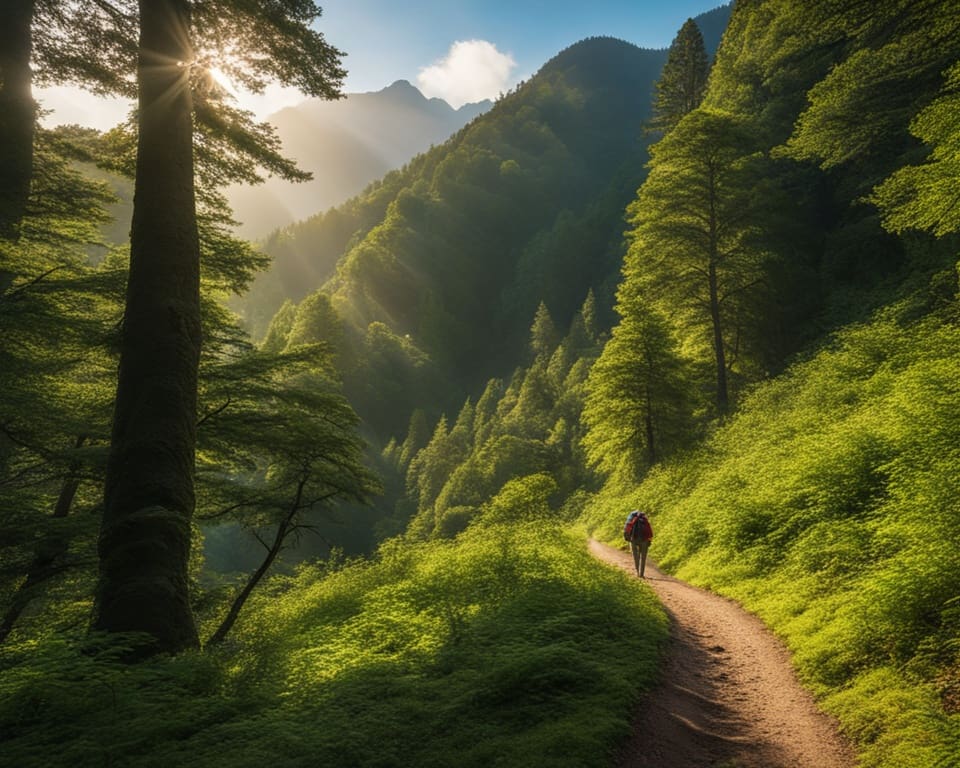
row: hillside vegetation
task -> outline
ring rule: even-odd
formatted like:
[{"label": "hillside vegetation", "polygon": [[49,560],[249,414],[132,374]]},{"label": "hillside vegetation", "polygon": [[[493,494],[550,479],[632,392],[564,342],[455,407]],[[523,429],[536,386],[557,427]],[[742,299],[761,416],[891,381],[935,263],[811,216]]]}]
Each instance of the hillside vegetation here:
[{"label": "hillside vegetation", "polygon": [[[960,762],[960,383],[959,208],[960,8],[945,0],[744,0],[736,4],[714,59],[695,23],[684,24],[671,51],[643,51],[613,38],[588,39],[569,48],[445,144],[419,156],[345,205],[276,235],[272,244],[300,259],[305,238],[317,243],[303,296],[261,311],[262,344],[253,345],[223,304],[248,286],[265,257],[228,234],[230,219],[216,188],[253,172],[216,150],[217,132],[197,138],[202,336],[196,420],[195,516],[177,534],[195,541],[181,586],[204,647],[142,659],[145,636],[88,631],[99,563],[98,540],[128,250],[119,246],[91,264],[89,248],[112,195],[77,170],[76,159],[131,173],[132,132],[41,131],[36,138],[32,207],[0,205],[0,360],[0,519],[4,536],[0,586],[0,723],[5,757],[17,765],[464,765],[608,766],[628,731],[631,707],[653,681],[668,622],[647,588],[589,559],[585,534],[614,543],[629,509],[649,508],[656,532],[650,557],[681,577],[739,600],[785,639],[801,677],[854,741],[863,767],[950,768]],[[241,537],[259,543],[255,556],[239,551]],[[266,166],[294,171],[265,149]]]},{"label": "hillside vegetation", "polygon": [[[455,542],[388,546],[371,562],[307,566],[256,596],[227,647],[129,666],[116,660],[123,647],[91,638],[80,655],[57,634],[4,648],[0,657],[0,722],[4,735],[4,759],[22,768],[115,764],[145,766],[216,766],[305,765],[462,766],[606,766],[613,746],[628,733],[630,706],[655,677],[657,652],[666,635],[666,616],[649,593],[627,588],[625,574],[596,566],[577,535],[543,537],[531,519],[541,516],[547,500],[521,489],[490,502],[485,520]],[[630,658],[631,676],[623,675],[623,659]]]},{"label": "hillside vegetation", "polygon": [[[768,2],[735,8],[701,112],[749,126],[754,151],[773,159],[772,173],[789,182],[789,221],[769,207],[743,231],[743,244],[757,247],[758,263],[780,278],[789,269],[796,277],[775,296],[781,311],[799,300],[812,322],[803,332],[836,327],[773,379],[759,382],[739,360],[727,367],[740,391],[733,414],[712,427],[705,439],[638,473],[638,485],[620,473],[585,517],[610,540],[617,539],[616,512],[636,505],[650,507],[657,525],[656,558],[673,573],[742,601],[787,640],[802,677],[859,745],[864,766],[949,766],[960,760],[960,579],[956,544],[960,519],[960,413],[957,275],[956,169],[952,152],[960,132],[955,111],[958,10],[949,3],[891,3],[869,9],[825,3]],[[697,328],[646,288],[664,277],[645,240],[662,234],[646,223],[644,205],[657,202],[645,186],[633,211],[638,226],[619,293],[620,329],[643,311],[662,311],[680,331],[678,348],[692,349],[688,334]],[[667,137],[654,151],[651,181],[673,152]],[[786,248],[775,243],[799,218],[807,229]],[[761,341],[777,328],[766,311],[760,315]],[[693,129],[696,113],[675,127],[673,136]]]},{"label": "hillside vegetation", "polygon": [[957,11],[941,3],[887,7],[880,13],[850,6],[768,2],[735,8],[701,106],[681,116],[653,148],[648,177],[629,209],[629,244],[615,306],[620,319],[607,335],[588,300],[571,322],[555,323],[545,301],[528,332],[527,362],[507,380],[492,379],[481,396],[431,430],[414,414],[406,439],[383,452],[406,480],[398,517],[412,515],[408,537],[454,537],[506,479],[547,472],[590,530],[615,544],[626,509],[650,507],[658,533],[653,556],[678,575],[743,601],[788,641],[800,673],[859,746],[865,766],[948,766],[957,761],[959,667],[958,487],[957,229],[955,187]]},{"label": "hillside vegetation", "polygon": [[[479,388],[492,373],[511,369],[522,350],[526,330],[541,299],[568,323],[591,287],[610,298],[621,258],[622,212],[638,184],[646,154],[640,127],[649,114],[652,86],[662,65],[663,52],[642,50],[616,39],[594,39],[575,45],[544,66],[541,71],[452,138],[370,188],[364,196],[292,230],[287,237],[310,244],[303,257],[319,266],[329,257],[340,259],[319,299],[304,300],[295,311],[280,309],[268,334],[267,343],[283,345],[305,340],[334,342],[343,349],[341,370],[352,402],[379,437],[402,436],[409,413],[416,407],[427,408],[433,417]],[[337,323],[313,320],[320,304],[329,304]],[[378,389],[386,381],[397,382],[395,392]],[[294,328],[312,329],[305,337]]]}]

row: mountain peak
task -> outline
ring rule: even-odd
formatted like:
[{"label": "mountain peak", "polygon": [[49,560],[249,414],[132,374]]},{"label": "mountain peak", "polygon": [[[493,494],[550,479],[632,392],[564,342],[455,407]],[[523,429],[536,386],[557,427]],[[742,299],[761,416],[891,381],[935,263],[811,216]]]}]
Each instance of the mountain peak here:
[{"label": "mountain peak", "polygon": [[405,79],[398,79],[388,86],[377,92],[371,92],[375,95],[388,98],[394,101],[419,105],[428,100],[418,88]]},{"label": "mountain peak", "polygon": [[416,92],[418,94],[422,96],[422,93],[406,79],[398,79],[390,85],[383,89],[383,92],[408,93]]}]

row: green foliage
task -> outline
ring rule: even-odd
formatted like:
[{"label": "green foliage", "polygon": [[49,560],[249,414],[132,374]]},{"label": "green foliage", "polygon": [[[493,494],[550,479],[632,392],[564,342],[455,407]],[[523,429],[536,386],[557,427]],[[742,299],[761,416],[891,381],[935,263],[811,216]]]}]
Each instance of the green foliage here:
[{"label": "green foliage", "polygon": [[[248,620],[241,619],[234,640],[213,654],[188,654],[129,667],[110,662],[111,645],[86,654],[56,641],[7,649],[0,660],[0,724],[5,735],[4,757],[25,768],[100,764],[105,760],[141,767],[186,763],[197,766],[319,763],[323,764],[444,766],[451,765],[602,766],[627,731],[637,693],[653,683],[658,651],[666,636],[668,621],[648,591],[589,558],[580,538],[559,533],[544,539],[535,526],[479,526],[452,542],[412,545],[395,541],[384,547],[375,562],[327,570],[308,567],[255,598]],[[623,659],[630,658],[631,674],[623,673]]]},{"label": "green foliage", "polygon": [[625,263],[623,292],[641,297],[642,304],[621,302],[619,311],[624,315],[645,311],[647,305],[665,317],[672,317],[690,357],[713,372],[716,410],[722,416],[732,401],[728,376],[733,372],[746,379],[754,378],[758,354],[740,342],[756,337],[752,307],[763,284],[764,266],[773,258],[758,235],[768,206],[775,194],[763,178],[763,158],[753,149],[754,138],[743,120],[734,114],[706,107],[691,112],[651,149],[650,173],[629,211],[633,226],[630,249]]},{"label": "green foliage", "polygon": [[498,523],[514,523],[527,520],[548,521],[551,515],[550,499],[558,490],[556,482],[549,474],[542,473],[509,481],[487,504],[483,512],[483,520]]},{"label": "green foliage", "polygon": [[537,309],[533,324],[530,330],[530,347],[535,358],[540,356],[549,357],[553,352],[559,341],[557,329],[545,304],[541,302]]},{"label": "green foliage", "polygon": [[[513,495],[530,494],[529,507],[541,509],[544,503],[554,509],[562,499],[582,486],[592,486],[593,475],[587,468],[581,442],[583,435],[581,416],[586,395],[587,372],[598,351],[596,342],[591,343],[585,330],[592,322],[593,303],[589,296],[564,339],[540,344],[540,352],[529,368],[518,368],[506,389],[500,380],[491,380],[475,407],[468,398],[452,428],[442,416],[429,443],[408,461],[393,451],[393,467],[406,474],[406,497],[397,504],[398,509],[416,506],[407,533],[416,540],[457,535],[474,517],[500,514],[494,501],[507,492],[513,509]],[[539,325],[543,341],[557,332],[543,306],[534,325],[534,339]]]},{"label": "green foliage", "polygon": [[958,52],[957,33],[960,19],[950,3],[894,1],[875,8],[854,4],[847,9],[827,2],[818,3],[812,14],[805,7],[806,25],[825,30],[822,34],[854,38],[846,57],[809,92],[810,105],[799,120],[789,146],[799,155],[816,160],[825,167],[853,163],[862,175],[859,183],[873,185],[886,170],[899,164],[912,147],[907,128],[916,111],[932,98],[945,69],[955,61]]},{"label": "green foliage", "polygon": [[600,357],[590,370],[583,416],[588,428],[583,443],[589,463],[617,482],[635,482],[648,469],[689,438],[692,425],[692,411],[696,400],[670,327],[654,308],[645,307],[642,302],[628,296],[629,286],[624,286],[617,305],[624,319],[615,328]]},{"label": "green foliage", "polygon": [[704,45],[703,37],[697,24],[693,19],[687,19],[671,44],[663,71],[656,85],[656,92],[653,109],[655,118],[650,122],[655,128],[666,131],[672,129],[681,119],[700,105],[705,94],[709,67],[708,57]]},{"label": "green foliage", "polygon": [[930,156],[926,163],[902,167],[875,189],[871,200],[884,211],[884,225],[888,230],[899,233],[909,229],[922,229],[941,236],[960,230],[960,219],[957,214],[953,182],[960,171],[958,160],[960,145],[960,121],[956,118],[960,104],[960,65],[955,65],[948,72],[941,96],[917,115],[911,124],[911,132],[931,147]]},{"label": "green foliage", "polygon": [[[346,338],[353,360],[343,377],[348,398],[383,443],[403,434],[409,414],[418,407],[434,418],[451,411],[489,379],[515,366],[526,348],[531,319],[542,301],[559,327],[567,327],[591,287],[600,306],[591,321],[605,326],[622,251],[622,213],[643,174],[647,142],[637,139],[637,130],[649,113],[649,91],[665,56],[661,51],[643,51],[619,40],[589,39],[561,53],[532,78],[444,144],[429,151],[342,206],[273,236],[265,247],[278,258],[275,278],[261,285],[271,306],[280,307],[284,294],[301,301],[305,286],[320,284],[347,327]],[[419,373],[394,391],[372,392],[392,380],[363,347],[371,326],[402,341]],[[261,328],[267,327],[256,297],[243,310]]]},{"label": "green foliage", "polygon": [[[931,319],[909,324],[892,311],[867,325],[840,333],[833,345],[751,393],[738,413],[701,450],[671,462],[646,478],[632,498],[654,510],[658,562],[680,575],[742,601],[785,637],[803,678],[860,741],[867,766],[933,765],[944,756],[952,726],[940,703],[951,699],[957,667],[955,601],[960,589],[960,557],[957,552],[960,488],[960,389],[956,375],[960,337],[956,327]],[[617,539],[616,517],[602,523],[606,538]]]},{"label": "green foliage", "polygon": [[[112,253],[96,267],[88,261],[88,247],[101,241],[98,226],[106,219],[105,205],[114,199],[103,183],[91,181],[71,166],[58,134],[42,131],[37,136],[32,193],[21,224],[17,243],[0,237],[0,322],[5,329],[0,344],[0,526],[4,530],[0,573],[0,640],[6,637],[32,602],[31,628],[33,632],[61,631],[83,619],[76,605],[76,594],[89,590],[105,447],[109,435],[115,362],[111,354],[120,315],[124,276],[121,259]],[[43,611],[52,604],[67,605],[56,619]]]}]

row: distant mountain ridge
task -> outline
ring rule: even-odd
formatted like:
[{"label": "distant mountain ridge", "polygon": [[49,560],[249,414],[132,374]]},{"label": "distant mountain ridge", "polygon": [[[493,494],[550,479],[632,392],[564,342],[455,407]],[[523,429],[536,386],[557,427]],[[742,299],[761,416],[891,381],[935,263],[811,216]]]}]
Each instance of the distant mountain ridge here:
[{"label": "distant mountain ridge", "polygon": [[283,152],[298,161],[300,167],[313,173],[315,179],[303,184],[293,184],[274,178],[257,187],[235,186],[228,191],[228,198],[241,225],[239,233],[247,238],[260,238],[273,230],[340,204],[360,192],[371,182],[400,167],[416,155],[443,141],[492,105],[489,100],[454,108],[441,99],[426,97],[407,80],[399,80],[379,91],[349,94],[340,101],[307,100],[294,107],[288,107],[269,117],[283,143]]},{"label": "distant mountain ridge", "polygon": [[[271,234],[264,245],[274,264],[235,305],[255,338],[262,339],[273,316],[285,301],[299,302],[327,281],[326,292],[336,295],[337,308],[360,330],[376,320],[414,343],[461,382],[474,381],[511,364],[540,299],[545,300],[557,321],[565,324],[580,307],[588,287],[595,288],[601,307],[610,310],[622,256],[624,210],[643,178],[649,137],[642,129],[650,114],[654,86],[667,57],[667,49],[641,49],[620,39],[599,37],[578,42],[559,53],[537,73],[444,143],[412,160],[402,171],[387,174],[350,201]],[[728,4],[695,19],[705,24],[707,51],[712,55],[731,11]],[[498,339],[491,350],[482,339],[466,338],[479,321]],[[409,90],[398,86],[391,95],[401,98]],[[500,326],[495,333],[489,322],[495,317]]]}]

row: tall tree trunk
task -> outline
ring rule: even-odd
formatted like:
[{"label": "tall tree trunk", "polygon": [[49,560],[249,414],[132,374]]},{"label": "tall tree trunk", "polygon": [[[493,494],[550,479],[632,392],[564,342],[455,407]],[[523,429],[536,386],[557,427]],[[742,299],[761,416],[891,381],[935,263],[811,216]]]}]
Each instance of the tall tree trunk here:
[{"label": "tall tree trunk", "polygon": [[188,566],[191,538],[191,519],[195,504],[193,479],[196,430],[197,373],[201,340],[199,310],[199,246],[195,211],[191,104],[189,77],[193,55],[189,33],[189,3],[185,0],[139,0],[140,28],[138,68],[139,104],[139,134],[129,275],[112,438],[105,488],[105,510],[99,539],[100,573],[92,628],[111,632],[142,631],[156,639],[149,651],[173,653],[199,644],[188,595]]},{"label": "tall tree trunk", "polygon": [[31,27],[34,11],[34,0],[4,0],[0,14],[0,238],[16,239],[20,223],[27,205],[32,171],[35,116],[35,103],[32,97],[30,60],[32,47]]}]

